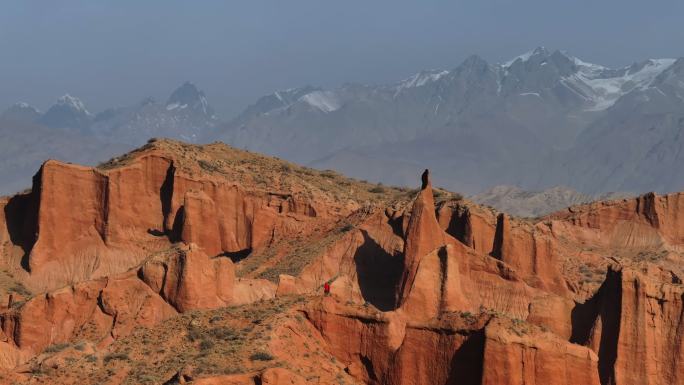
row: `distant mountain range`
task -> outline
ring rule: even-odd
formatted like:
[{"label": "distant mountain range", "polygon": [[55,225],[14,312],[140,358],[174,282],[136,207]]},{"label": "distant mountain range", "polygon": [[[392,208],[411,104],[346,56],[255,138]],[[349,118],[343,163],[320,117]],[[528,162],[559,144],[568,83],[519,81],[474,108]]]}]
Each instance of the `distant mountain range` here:
[{"label": "distant mountain range", "polygon": [[200,142],[214,136],[219,123],[203,92],[191,83],[185,83],[175,90],[164,104],[149,98],[127,107],[109,109],[96,114],[91,113],[80,99],[67,94],[61,97],[44,113],[26,103],[17,103],[0,114],[0,132],[3,140],[0,144],[0,194],[9,194],[29,187],[33,173],[44,160],[51,158],[86,164],[95,164],[139,146],[152,137],[170,137],[192,142]]},{"label": "distant mountain range", "polygon": [[[684,151],[684,63],[684,59],[650,59],[617,69],[585,62],[562,51],[550,51],[540,47],[501,64],[493,64],[473,55],[454,69],[421,71],[401,81],[384,85],[348,84],[331,90],[308,86],[275,92],[261,98],[228,123],[217,119],[203,92],[190,83],[183,84],[162,104],[151,99],[93,114],[76,98],[65,94],[44,114],[24,102],[11,107],[0,116],[0,130],[6,140],[1,146],[14,149],[15,138],[23,138],[24,151],[0,155],[0,193],[8,193],[29,185],[28,175],[21,175],[11,162],[35,166],[45,157],[59,157],[64,160],[91,163],[142,144],[151,137],[168,137],[194,142],[224,141],[233,145],[325,169],[335,169],[358,178],[398,185],[413,185],[416,173],[430,167],[436,185],[471,195],[480,193],[498,185],[514,185],[524,190],[543,191],[561,184],[589,198],[609,191],[643,192],[652,190],[664,192],[684,189]],[[70,147],[87,149],[77,152],[56,150]],[[37,136],[51,140],[29,140]]]},{"label": "distant mountain range", "polygon": [[505,212],[520,217],[535,218],[561,210],[567,207],[598,201],[615,200],[629,198],[633,194],[614,192],[606,193],[593,196],[580,193],[572,189],[562,186],[557,186],[541,191],[524,191],[518,187],[501,185],[468,198],[481,204],[493,207],[499,211]]},{"label": "distant mountain range", "polygon": [[218,121],[204,94],[194,84],[187,82],[175,90],[164,104],[156,102],[153,98],[148,98],[136,104],[126,107],[108,109],[95,115],[90,112],[81,100],[68,94],[61,97],[43,115],[34,107],[26,103],[17,103],[0,115],[1,121],[36,124],[50,128],[67,130],[87,136],[91,136],[106,142],[114,141],[137,146],[154,136],[167,136],[191,142],[197,142],[212,134],[211,130],[218,126]]},{"label": "distant mountain range", "polygon": [[491,64],[474,55],[452,70],[423,71],[395,84],[385,85],[348,84],[333,90],[307,87],[282,91],[263,97],[225,127],[220,138],[228,143],[323,168],[332,168],[357,177],[394,184],[409,184],[417,171],[426,167],[431,168],[437,182],[450,189],[472,194],[500,184],[516,185],[528,190],[541,190],[557,185],[565,185],[589,195],[610,191],[672,191],[684,187],[682,148],[684,140],[679,134],[684,126],[684,59],[652,59],[615,69],[585,62],[563,52],[538,48],[502,64]]}]

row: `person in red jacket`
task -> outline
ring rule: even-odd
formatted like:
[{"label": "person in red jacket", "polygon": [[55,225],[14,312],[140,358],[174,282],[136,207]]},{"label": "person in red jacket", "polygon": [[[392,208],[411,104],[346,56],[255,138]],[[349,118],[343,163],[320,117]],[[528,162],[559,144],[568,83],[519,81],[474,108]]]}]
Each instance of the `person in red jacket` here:
[{"label": "person in red jacket", "polygon": [[330,294],[330,282],[328,281],[326,281],[324,285],[324,293],[326,296]]}]

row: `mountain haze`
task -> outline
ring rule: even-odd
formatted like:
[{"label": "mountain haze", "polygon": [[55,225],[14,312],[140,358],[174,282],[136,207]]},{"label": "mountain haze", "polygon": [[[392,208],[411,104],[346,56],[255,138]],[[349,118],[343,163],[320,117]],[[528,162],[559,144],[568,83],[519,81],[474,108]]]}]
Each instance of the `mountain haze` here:
[{"label": "mountain haze", "polygon": [[[25,103],[18,103],[2,113],[1,124],[8,133],[30,124],[34,128],[22,133],[28,147],[0,167],[2,194],[29,186],[29,178],[9,165],[19,163],[34,168],[46,157],[58,156],[63,160],[95,164],[115,152],[91,150],[110,145],[122,151],[145,143],[150,137],[168,137],[199,143],[220,140],[240,148],[262,152],[321,169],[335,169],[361,179],[397,185],[410,185],[416,173],[430,167],[437,185],[468,194],[477,194],[498,185],[512,185],[527,191],[540,191],[563,185],[589,197],[612,191],[639,192],[651,191],[668,192],[684,188],[684,174],[681,170],[684,120],[684,59],[648,59],[620,68],[610,68],[582,60],[564,52],[540,47],[502,63],[493,64],[473,55],[452,70],[424,70],[395,83],[381,85],[347,83],[335,89],[307,86],[278,91],[260,98],[229,122],[220,122],[203,92],[191,83],[183,83],[163,103],[148,97],[139,102],[94,113],[78,97],[65,95],[44,113]],[[51,150],[68,137],[73,142],[93,143],[87,151],[59,153]],[[32,132],[47,130],[56,141],[31,140]],[[7,145],[16,140],[9,134]]]},{"label": "mountain haze", "polygon": [[603,200],[614,200],[628,198],[632,194],[611,192],[594,196],[580,193],[572,189],[562,186],[557,186],[541,191],[524,191],[518,187],[501,185],[470,197],[474,202],[492,207],[499,211],[520,217],[535,218],[561,210],[568,207]]},{"label": "mountain haze", "polygon": [[[236,146],[264,152],[321,168],[337,169],[354,176],[404,186],[417,171],[426,166],[434,170],[435,180],[449,188],[474,194],[499,184],[517,185],[525,189],[538,190],[558,185],[566,185],[583,193],[594,194],[609,191],[672,191],[684,186],[678,170],[679,152],[682,142],[678,134],[683,127],[684,96],[683,59],[651,59],[616,69],[588,63],[561,51],[551,51],[540,47],[502,64],[491,64],[474,55],[452,70],[422,71],[395,84],[385,85],[348,84],[332,90],[309,87],[286,90],[263,97],[225,127],[219,138]],[[663,173],[650,173],[653,168],[668,170]]]},{"label": "mountain haze", "polygon": [[0,131],[4,140],[0,146],[0,195],[20,191],[30,186],[32,172],[47,158],[93,165],[143,144],[153,137],[170,137],[192,142],[205,141],[213,137],[215,128],[219,122],[205,96],[194,84],[187,82],[176,89],[164,104],[148,98],[129,106],[113,108],[94,114],[89,111],[84,101],[68,94],[61,97],[44,113],[26,103],[17,103],[0,114]]}]

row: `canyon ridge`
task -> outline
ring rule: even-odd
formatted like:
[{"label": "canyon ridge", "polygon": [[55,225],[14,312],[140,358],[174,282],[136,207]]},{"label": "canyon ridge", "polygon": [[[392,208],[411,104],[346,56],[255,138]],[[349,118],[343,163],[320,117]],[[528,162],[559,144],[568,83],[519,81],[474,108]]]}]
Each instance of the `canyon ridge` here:
[{"label": "canyon ridge", "polygon": [[0,384],[271,384],[432,384],[501,385],[546,384],[575,385],[684,384],[684,285],[684,193],[656,194],[576,205],[539,218],[519,218],[473,203],[459,194],[432,186],[429,170],[415,177],[415,189],[390,187],[349,178],[332,171],[320,171],[218,143],[199,145],[155,138],[143,147],[92,168],[48,159],[34,175],[32,189],[0,200]]}]

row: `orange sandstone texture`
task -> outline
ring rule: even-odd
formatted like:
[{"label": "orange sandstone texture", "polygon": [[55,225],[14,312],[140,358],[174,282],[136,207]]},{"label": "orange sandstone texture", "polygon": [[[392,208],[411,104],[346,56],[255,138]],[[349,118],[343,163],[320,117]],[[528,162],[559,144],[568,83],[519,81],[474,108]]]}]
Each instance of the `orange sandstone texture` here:
[{"label": "orange sandstone texture", "polygon": [[348,208],[340,206],[319,210],[311,199],[292,194],[267,191],[248,191],[233,180],[210,175],[199,179],[195,172],[176,167],[167,153],[153,148],[128,163],[112,169],[89,168],[53,161],[46,162],[34,179],[33,190],[26,195],[10,198],[3,211],[12,216],[4,221],[1,238],[22,249],[24,266],[31,274],[30,285],[40,289],[57,288],[67,283],[120,273],[139,263],[149,254],[168,248],[171,242],[182,241],[195,244],[211,257],[221,254],[246,254],[290,235],[311,232],[329,223],[327,209],[344,213]]}]

